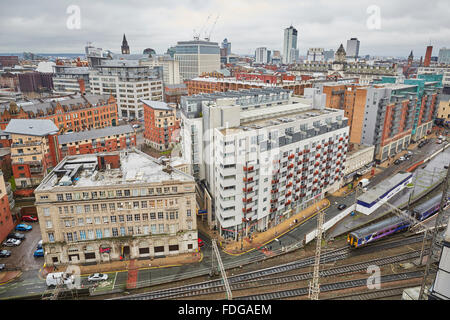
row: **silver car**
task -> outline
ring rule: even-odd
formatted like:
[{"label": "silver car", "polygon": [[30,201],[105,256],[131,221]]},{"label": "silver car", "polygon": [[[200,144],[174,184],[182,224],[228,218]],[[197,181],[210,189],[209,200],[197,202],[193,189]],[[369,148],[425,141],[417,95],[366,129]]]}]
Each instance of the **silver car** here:
[{"label": "silver car", "polygon": [[4,242],[3,245],[6,246],[12,247],[13,246],[17,246],[21,244],[21,240],[10,238],[11,239],[6,239],[8,240]]},{"label": "silver car", "polygon": [[103,281],[108,279],[108,275],[106,274],[98,273],[94,273],[88,277],[88,281],[90,282]]}]

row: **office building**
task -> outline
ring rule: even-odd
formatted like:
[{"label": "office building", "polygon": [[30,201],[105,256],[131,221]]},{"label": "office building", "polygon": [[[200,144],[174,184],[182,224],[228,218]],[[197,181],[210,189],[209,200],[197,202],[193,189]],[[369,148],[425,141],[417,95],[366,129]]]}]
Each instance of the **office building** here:
[{"label": "office building", "polygon": [[76,67],[60,65],[54,65],[53,81],[53,93],[60,95],[65,95],[90,93],[89,78],[89,67]]},{"label": "office building", "polygon": [[221,43],[223,49],[225,49],[225,56],[227,56],[231,54],[232,53],[231,50],[231,42],[228,42],[227,38],[226,38],[222,41],[222,45]]},{"label": "office building", "polygon": [[98,66],[94,70],[90,71],[89,80],[92,94],[109,94],[116,98],[117,102],[119,117],[131,120],[143,118],[143,106],[139,99],[146,99],[156,101],[163,101],[163,87],[162,80],[147,66],[141,65],[139,60],[105,60]]},{"label": "office building", "polygon": [[297,49],[297,31],[293,26],[289,26],[291,27],[285,29],[284,32],[283,53],[283,64],[290,64],[294,62],[295,62],[295,57],[291,56],[293,52],[291,49]]},{"label": "office building", "polygon": [[7,67],[14,67],[15,65],[19,65],[19,61],[18,56],[0,56],[0,67],[4,68]]},{"label": "office building", "polygon": [[36,92],[38,93],[52,90],[53,88],[52,73],[30,72],[25,72],[18,75],[20,91],[24,93]]},{"label": "office building", "polygon": [[137,150],[90,155],[68,156],[54,168],[35,191],[37,213],[41,226],[41,233],[45,255],[44,259],[47,266],[66,264],[103,263],[112,261],[162,257],[195,252],[197,248],[197,241],[195,182],[192,177],[171,166],[169,162],[159,161]]},{"label": "office building", "polygon": [[176,60],[168,55],[158,56],[152,57],[148,59],[141,59],[139,63],[143,66],[147,66],[153,68],[158,67],[162,67],[162,77],[164,86],[178,84],[182,83],[180,74],[179,61]]},{"label": "office building", "polygon": [[324,53],[324,49],[322,48],[309,48],[307,54],[307,61],[312,62],[320,62],[325,61]]},{"label": "office building", "polygon": [[218,43],[214,42],[199,40],[195,40],[191,41],[181,41],[177,43],[174,57],[179,63],[180,74],[183,80],[191,79],[199,76],[203,73],[216,71],[220,69],[220,50]]},{"label": "office building", "polygon": [[334,50],[330,49],[331,50],[325,50],[323,51],[323,55],[324,61],[328,62],[329,61],[333,61],[334,59],[334,54],[335,56]]},{"label": "office building", "polygon": [[267,57],[268,59],[268,55],[267,48],[265,47],[259,47],[261,48],[257,48],[255,52],[255,63],[262,64],[267,64],[268,62]]},{"label": "office building", "polygon": [[346,51],[347,57],[352,58],[358,58],[359,56],[360,41],[356,38],[352,38],[349,40],[347,40],[347,44]]},{"label": "office building", "polygon": [[444,47],[439,50],[438,60],[438,64],[450,64],[450,49],[448,49]]},{"label": "office building", "polygon": [[134,147],[136,146],[136,133],[132,126],[127,124],[128,125],[105,127],[107,128],[89,130],[58,135],[58,148],[62,158],[68,155],[76,155],[98,153],[105,152],[118,151]]}]

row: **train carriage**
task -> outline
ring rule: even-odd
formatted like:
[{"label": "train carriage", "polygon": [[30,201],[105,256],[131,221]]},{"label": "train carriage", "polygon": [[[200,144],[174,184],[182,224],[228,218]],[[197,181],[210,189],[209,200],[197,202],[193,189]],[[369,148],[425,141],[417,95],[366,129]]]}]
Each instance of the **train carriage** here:
[{"label": "train carriage", "polygon": [[348,244],[352,247],[357,248],[395,233],[406,230],[409,226],[409,222],[399,217],[395,216],[363,228],[357,230],[349,233],[347,240]]}]

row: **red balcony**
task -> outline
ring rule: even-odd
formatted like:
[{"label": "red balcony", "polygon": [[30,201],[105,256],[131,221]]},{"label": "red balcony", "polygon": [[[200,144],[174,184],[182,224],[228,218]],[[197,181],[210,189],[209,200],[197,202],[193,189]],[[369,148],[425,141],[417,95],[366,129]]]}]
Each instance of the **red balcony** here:
[{"label": "red balcony", "polygon": [[295,156],[296,155],[292,154],[290,155],[289,155],[288,159],[290,160],[294,158]]},{"label": "red balcony", "polygon": [[302,171],[302,169],[299,169],[297,172],[297,174],[300,174]]},{"label": "red balcony", "polygon": [[301,192],[300,197],[305,197],[306,195],[306,193],[302,193]]},{"label": "red balcony", "polygon": [[302,163],[302,161],[300,159],[297,163],[297,165],[301,165]]},{"label": "red balcony", "polygon": [[338,147],[338,150],[342,149],[342,146],[340,144]]},{"label": "red balcony", "polygon": [[247,167],[245,165],[243,168],[243,171],[247,171]]},{"label": "red balcony", "polygon": [[317,166],[315,167],[319,166],[320,163],[318,162],[316,162],[314,166]]},{"label": "red balcony", "polygon": [[248,183],[253,181],[253,177],[248,178],[244,177],[243,180],[244,182],[248,182]]},{"label": "red balcony", "polygon": [[291,204],[291,200],[288,200],[285,204],[285,206],[287,206]]},{"label": "red balcony", "polygon": [[278,192],[278,189],[273,189],[275,190],[271,190],[272,195],[273,194]]},{"label": "red balcony", "polygon": [[343,137],[341,137],[340,136],[339,141],[343,141]]},{"label": "red balcony", "polygon": [[299,154],[297,155],[301,156],[302,155],[302,151],[301,151],[297,153]]},{"label": "red balcony", "polygon": [[301,189],[305,189],[306,187],[306,185],[301,185],[300,187]]},{"label": "red balcony", "polygon": [[324,150],[323,155],[326,155],[327,153],[327,151],[325,151]]},{"label": "red balcony", "polygon": [[271,208],[270,210],[271,214],[272,212],[276,212],[278,210],[275,208]]},{"label": "red balcony", "polygon": [[306,180],[308,178],[306,176],[302,176],[301,179],[302,180]]},{"label": "red balcony", "polygon": [[271,199],[270,203],[277,203],[278,201],[278,199]]},{"label": "red balcony", "polygon": [[304,152],[305,154],[310,152],[310,149],[305,149]]},{"label": "red balcony", "polygon": [[316,147],[317,151],[319,149],[321,149],[321,145],[317,145]]},{"label": "red balcony", "polygon": [[319,158],[320,157],[320,153],[318,154],[316,154],[315,158]]},{"label": "red balcony", "polygon": [[286,185],[286,187],[290,187],[294,184],[291,182],[290,182]]},{"label": "red balcony", "polygon": [[338,153],[337,156],[340,157],[343,155],[340,153]]},{"label": "red balcony", "polygon": [[290,164],[288,167],[288,169],[292,169],[294,166],[294,164]]},{"label": "red balcony", "polygon": [[271,180],[271,183],[274,184],[278,183],[279,181],[279,179],[275,179],[277,180]]},{"label": "red balcony", "polygon": [[317,189],[315,186],[312,190],[312,191],[316,191]]},{"label": "red balcony", "polygon": [[289,178],[293,177],[293,173],[289,173],[291,174],[287,175],[287,178]]},{"label": "red balcony", "polygon": [[335,163],[338,165],[342,162],[339,160]]},{"label": "red balcony", "polygon": [[287,197],[291,196],[292,192],[288,191],[290,192],[286,193],[285,197]]},{"label": "red balcony", "polygon": [[318,170],[315,170],[314,175],[316,175],[320,172]]},{"label": "red balcony", "polygon": [[313,182],[316,183],[318,182],[318,179],[316,177]]}]

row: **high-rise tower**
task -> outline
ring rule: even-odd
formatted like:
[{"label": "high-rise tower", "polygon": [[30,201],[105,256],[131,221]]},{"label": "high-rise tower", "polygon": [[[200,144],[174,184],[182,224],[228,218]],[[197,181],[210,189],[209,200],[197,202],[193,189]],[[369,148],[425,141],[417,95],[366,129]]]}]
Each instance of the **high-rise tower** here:
[{"label": "high-rise tower", "polygon": [[283,63],[285,64],[289,64],[294,62],[295,57],[292,56],[292,53],[295,51],[290,49],[297,49],[297,30],[291,25],[290,27],[285,29],[284,32],[283,56]]}]

